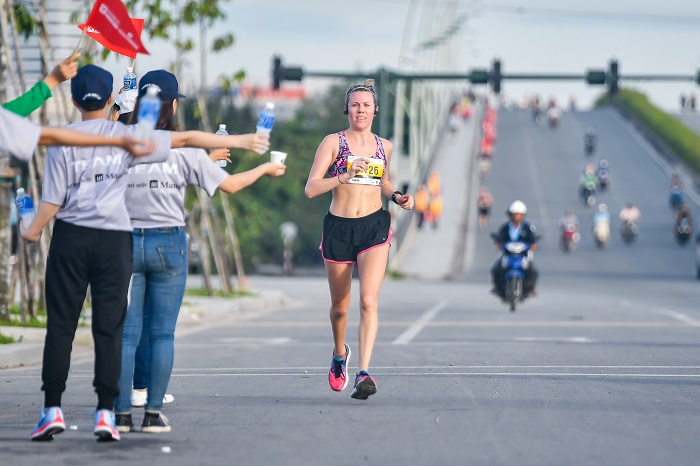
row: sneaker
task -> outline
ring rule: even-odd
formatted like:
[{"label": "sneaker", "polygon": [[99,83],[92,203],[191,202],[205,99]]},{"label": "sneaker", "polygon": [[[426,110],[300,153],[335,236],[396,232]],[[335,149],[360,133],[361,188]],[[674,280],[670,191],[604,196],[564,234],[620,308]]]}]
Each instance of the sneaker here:
[{"label": "sneaker", "polygon": [[345,354],[343,359],[338,359],[334,351],[330,370],[329,373],[329,383],[331,388],[335,391],[341,391],[345,389],[348,383],[346,369],[350,358],[351,352],[349,346],[345,343]]},{"label": "sneaker", "polygon": [[[138,390],[132,389],[131,396],[131,403],[132,407],[144,407],[146,403],[147,399],[147,390]],[[163,398],[163,404],[167,404],[174,401],[174,395],[166,393]]]},{"label": "sneaker", "polygon": [[95,417],[95,423],[94,434],[98,437],[98,441],[120,441],[120,434],[116,426],[115,419],[115,415],[113,411],[105,409],[101,409],[96,412]]},{"label": "sneaker", "polygon": [[65,424],[63,412],[60,407],[51,407],[47,409],[42,409],[39,420],[32,432],[30,439],[33,441],[48,441],[53,440],[54,435],[61,433],[65,430]]},{"label": "sneaker", "polygon": [[161,433],[170,432],[171,430],[168,419],[161,413],[156,413],[146,412],[142,424],[142,431],[149,433]]},{"label": "sneaker", "polygon": [[134,426],[132,420],[132,413],[116,413],[116,425],[119,432],[126,433],[130,432],[134,430]]},{"label": "sneaker", "polygon": [[357,399],[366,400],[369,396],[374,394],[377,392],[377,388],[376,381],[365,371],[361,371],[356,374],[355,384],[351,395],[352,398]]}]

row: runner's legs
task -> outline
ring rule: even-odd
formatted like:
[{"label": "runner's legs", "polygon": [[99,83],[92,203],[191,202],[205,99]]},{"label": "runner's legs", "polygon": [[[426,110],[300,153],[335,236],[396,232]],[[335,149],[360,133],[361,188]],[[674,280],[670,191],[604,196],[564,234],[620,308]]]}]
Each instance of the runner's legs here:
[{"label": "runner's legs", "polygon": [[354,264],[335,263],[327,261],[325,263],[331,298],[330,319],[333,333],[335,348],[335,354],[340,356],[345,354],[345,337],[348,319],[348,310],[350,305],[352,272]]},{"label": "runner's legs", "polygon": [[385,275],[390,245],[388,243],[368,250],[358,255],[358,272],[360,284],[360,323],[358,332],[359,344],[359,370],[368,370],[369,365],[378,329],[378,295]]}]

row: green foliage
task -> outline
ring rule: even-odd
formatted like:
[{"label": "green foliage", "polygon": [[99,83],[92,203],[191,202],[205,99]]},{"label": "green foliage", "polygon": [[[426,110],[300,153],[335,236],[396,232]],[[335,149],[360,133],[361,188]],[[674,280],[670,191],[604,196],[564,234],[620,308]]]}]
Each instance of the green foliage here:
[{"label": "green foliage", "polygon": [[46,320],[36,319],[29,319],[26,323],[22,323],[20,320],[12,319],[0,319],[0,326],[26,327],[39,328],[46,328]]},{"label": "green foliage", "polygon": [[629,89],[622,89],[617,95],[612,98],[606,94],[597,100],[596,106],[611,104],[618,107],[632,114],[660,139],[679,157],[689,166],[700,174],[700,135],[688,128],[675,118],[654,105],[649,101],[646,95],[637,91]]},{"label": "green foliage", "polygon": [[22,34],[26,41],[35,31],[36,27],[36,19],[32,15],[26,4],[14,5],[14,12],[16,20],[18,32]]},{"label": "green foliage", "polygon": [[6,335],[0,332],[0,344],[8,344],[13,343],[16,341],[15,340],[12,336]]}]

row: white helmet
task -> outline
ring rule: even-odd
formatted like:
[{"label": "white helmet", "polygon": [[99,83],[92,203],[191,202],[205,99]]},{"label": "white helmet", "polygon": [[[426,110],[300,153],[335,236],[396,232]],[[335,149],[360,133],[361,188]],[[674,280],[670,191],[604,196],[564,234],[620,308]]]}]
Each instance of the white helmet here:
[{"label": "white helmet", "polygon": [[602,203],[600,205],[599,203],[598,210],[601,212],[607,212],[608,210],[608,208],[606,204]]},{"label": "white helmet", "polygon": [[525,204],[521,201],[519,200],[515,200],[510,206],[508,210],[508,213],[513,214],[526,214],[527,212],[527,208]]}]

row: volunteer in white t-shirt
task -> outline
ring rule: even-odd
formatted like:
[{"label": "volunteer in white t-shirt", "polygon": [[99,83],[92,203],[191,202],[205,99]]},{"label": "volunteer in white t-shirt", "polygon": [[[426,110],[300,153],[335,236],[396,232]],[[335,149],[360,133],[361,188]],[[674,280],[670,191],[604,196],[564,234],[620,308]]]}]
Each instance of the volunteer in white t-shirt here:
[{"label": "volunteer in white t-shirt", "polygon": [[29,161],[34,153],[37,145],[56,146],[64,145],[77,146],[114,146],[119,147],[138,156],[152,153],[152,147],[138,144],[136,140],[128,136],[109,137],[100,135],[82,133],[75,131],[59,128],[41,127],[0,107],[0,157],[13,157],[20,160]]},{"label": "volunteer in white t-shirt", "polygon": [[[116,424],[121,433],[132,430],[131,399],[136,349],[140,342],[148,348],[141,348],[148,356],[148,393],[142,425],[142,432],[158,433],[171,431],[168,420],[161,412],[174,360],[174,332],[185,289],[187,270],[187,241],[185,231],[185,194],[188,183],[203,188],[211,197],[218,187],[228,193],[234,193],[253,183],[263,175],[278,176],[284,174],[285,166],[281,164],[265,163],[247,172],[231,175],[216,165],[202,149],[172,149],[166,162],[131,167],[126,177],[126,205],[129,211],[133,228],[133,272],[130,298],[123,334],[121,375],[119,381],[119,395],[115,402]],[[155,70],[145,74],[139,81],[139,99],[149,87],[158,87],[162,102],[157,129],[177,130],[174,120],[178,99],[185,97],[178,93],[178,83],[174,75],[164,70]],[[138,113],[138,99],[132,117]]]},{"label": "volunteer in white t-shirt", "polygon": [[[45,395],[44,406],[37,424],[31,435],[31,440],[50,440],[65,429],[65,420],[60,406],[68,374],[72,344],[88,285],[92,296],[92,329],[95,348],[95,376],[93,382],[98,399],[94,434],[105,440],[119,440],[113,410],[114,400],[118,393],[123,323],[126,313],[128,288],[132,269],[132,225],[124,202],[125,176],[129,168],[144,163],[162,162],[168,158],[171,147],[199,146],[207,148],[222,147],[266,148],[270,145],[260,135],[222,136],[198,132],[173,133],[156,130],[154,137],[156,148],[152,155],[137,158],[125,151],[112,149],[59,147],[48,150],[43,183],[43,196],[33,222],[22,231],[22,237],[31,241],[38,240],[44,227],[52,218],[56,217],[46,268],[47,327],[42,370],[42,389]],[[70,127],[85,133],[124,137],[133,134],[135,128],[105,120],[107,107],[112,100],[113,77],[105,70],[93,65],[85,65],[71,81],[71,92],[74,103],[80,111],[83,121]]]}]

